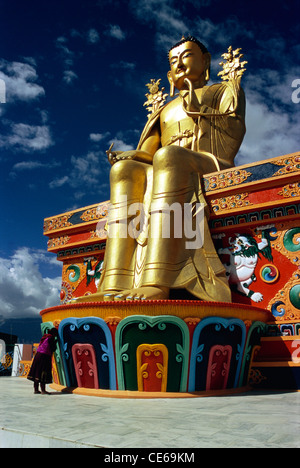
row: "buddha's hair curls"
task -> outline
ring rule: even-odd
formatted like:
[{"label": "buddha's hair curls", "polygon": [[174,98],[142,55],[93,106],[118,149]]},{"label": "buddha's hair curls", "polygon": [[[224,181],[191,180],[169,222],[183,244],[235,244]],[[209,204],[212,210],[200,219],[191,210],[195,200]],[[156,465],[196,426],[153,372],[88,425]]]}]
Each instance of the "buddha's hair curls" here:
[{"label": "buddha's hair curls", "polygon": [[193,42],[198,45],[198,46],[201,50],[203,54],[208,53],[208,51],[204,44],[201,43],[198,39],[193,36],[190,35],[186,37],[183,36],[181,40],[174,45],[169,49],[168,54],[175,48],[186,42]]}]

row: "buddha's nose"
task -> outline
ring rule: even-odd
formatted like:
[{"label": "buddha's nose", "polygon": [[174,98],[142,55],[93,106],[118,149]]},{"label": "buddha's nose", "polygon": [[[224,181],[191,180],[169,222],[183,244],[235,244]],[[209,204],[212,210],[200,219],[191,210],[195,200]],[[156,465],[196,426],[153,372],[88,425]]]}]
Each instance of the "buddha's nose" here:
[{"label": "buddha's nose", "polygon": [[185,68],[185,67],[184,65],[181,57],[179,57],[177,66],[177,70],[181,70]]}]

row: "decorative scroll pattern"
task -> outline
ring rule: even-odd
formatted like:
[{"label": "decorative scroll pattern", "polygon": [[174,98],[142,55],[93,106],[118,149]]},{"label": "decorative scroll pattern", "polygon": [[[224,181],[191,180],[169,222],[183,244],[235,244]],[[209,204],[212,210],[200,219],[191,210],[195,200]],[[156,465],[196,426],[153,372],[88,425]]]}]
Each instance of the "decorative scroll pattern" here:
[{"label": "decorative scroll pattern", "polygon": [[222,389],[226,389],[229,374],[231,357],[232,355],[232,347],[229,345],[224,346],[220,345],[216,345],[211,348],[209,356],[209,360],[208,364],[206,386],[206,390]]},{"label": "decorative scroll pattern", "polygon": [[251,368],[249,377],[249,381],[250,385],[258,385],[262,382],[267,380],[267,378],[263,375],[261,370],[256,368]]},{"label": "decorative scroll pattern", "polygon": [[205,191],[207,192],[234,186],[239,185],[249,178],[252,174],[246,170],[242,169],[237,169],[230,171],[223,171],[219,174],[215,174],[211,176],[204,177]]},{"label": "decorative scroll pattern", "polygon": [[46,218],[44,221],[44,233],[46,233],[60,230],[67,227],[72,227],[83,223],[100,220],[106,218],[108,212],[109,202],[102,202],[102,203],[88,207],[70,212],[50,218]]},{"label": "decorative scroll pattern", "polygon": [[32,361],[20,361],[18,373],[19,375],[17,376],[27,378],[28,375],[31,367]]},{"label": "decorative scroll pattern", "polygon": [[168,360],[168,350],[164,344],[140,344],[137,349],[137,367],[138,389],[140,391],[160,391],[165,392],[167,388]]},{"label": "decorative scroll pattern", "polygon": [[286,320],[300,320],[300,274],[296,272],[284,286],[275,296],[270,302],[268,306],[273,314],[277,321]]},{"label": "decorative scroll pattern", "polygon": [[55,248],[57,247],[66,245],[70,240],[70,237],[68,236],[61,236],[61,237],[50,239],[49,240],[47,244],[48,248],[48,249]]},{"label": "decorative scroll pattern", "polygon": [[[288,258],[292,265],[294,265],[295,270],[283,287],[279,289],[267,306],[278,321],[300,319],[300,274],[299,270],[300,266],[300,227],[294,224],[300,221],[296,221],[295,223],[289,223],[282,224],[276,240],[271,246],[287,258]],[[287,225],[291,228],[286,229]]]},{"label": "decorative scroll pattern", "polygon": [[66,303],[72,299],[72,288],[68,282],[62,281],[61,289],[60,294],[60,299],[62,304],[65,303]]},{"label": "decorative scroll pattern", "polygon": [[10,366],[11,367],[13,360],[13,353],[11,352],[9,352],[4,355],[4,356],[1,360],[1,361],[0,365],[5,369],[7,370]]},{"label": "decorative scroll pattern", "polygon": [[[177,317],[173,316],[154,316],[156,317],[138,315],[140,316],[129,316],[122,320],[117,327],[115,340],[116,344],[116,355],[118,384],[120,390],[138,390],[138,385],[137,376],[140,375],[140,368],[145,361],[140,362],[140,367],[137,362],[137,350],[139,346],[145,344],[146,340],[151,344],[160,345],[162,349],[168,349],[168,386],[167,391],[186,391],[188,371],[189,349],[189,331],[187,326],[184,321]],[[166,355],[165,352],[163,366],[165,369]],[[166,372],[162,368],[161,371]]]},{"label": "decorative scroll pattern", "polygon": [[70,213],[59,216],[49,219],[45,219],[44,224],[44,232],[52,231],[55,230],[67,227],[72,225],[73,224],[68,221],[72,214],[73,213]]},{"label": "decorative scroll pattern", "polygon": [[101,204],[96,206],[95,206],[86,210],[79,218],[86,222],[90,221],[99,220],[105,218],[108,214],[108,204],[106,205]]},{"label": "decorative scroll pattern", "polygon": [[288,173],[296,172],[300,170],[300,156],[298,155],[292,157],[279,159],[280,160],[272,160],[272,163],[279,166],[284,166],[275,173],[273,175],[273,177],[281,175],[290,174]]},{"label": "decorative scroll pattern", "polygon": [[251,324],[247,334],[247,338],[240,375],[239,386],[241,387],[247,385],[249,382],[249,375],[253,360],[260,347],[260,341],[262,336],[266,336],[267,331],[267,327],[265,323],[258,321],[256,321]]},{"label": "decorative scroll pattern", "polygon": [[216,213],[220,211],[225,211],[237,208],[241,208],[243,207],[252,205],[252,203],[247,200],[247,198],[249,194],[247,193],[241,193],[243,194],[239,194],[212,200],[211,202],[212,210]]},{"label": "decorative scroll pattern", "polygon": [[[235,388],[238,386],[246,337],[246,327],[244,322],[239,319],[227,319],[219,317],[205,317],[197,326],[194,333],[191,352],[189,380],[189,391],[203,391],[209,388],[219,389],[230,388]],[[217,355],[220,350],[220,355]]]},{"label": "decorative scroll pattern", "polygon": [[91,344],[75,344],[72,348],[72,353],[77,381],[79,387],[90,388],[99,388],[97,367],[96,360],[96,356],[94,348]]},{"label": "decorative scroll pattern", "polygon": [[285,198],[296,197],[300,196],[300,183],[291,183],[293,184],[288,184],[283,187],[281,191],[278,192],[278,194]]}]

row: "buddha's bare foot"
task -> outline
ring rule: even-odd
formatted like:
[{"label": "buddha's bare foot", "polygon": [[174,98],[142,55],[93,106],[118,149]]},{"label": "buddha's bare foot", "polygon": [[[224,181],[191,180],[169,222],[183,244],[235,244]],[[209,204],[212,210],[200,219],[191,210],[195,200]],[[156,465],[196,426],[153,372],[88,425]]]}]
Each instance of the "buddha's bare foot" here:
[{"label": "buddha's bare foot", "polygon": [[118,291],[106,291],[104,294],[103,300],[106,301],[114,301],[114,299],[115,295],[120,293],[119,289]]},{"label": "buddha's bare foot", "polygon": [[111,301],[115,300],[114,299],[114,295],[119,293],[119,291],[102,291],[104,292],[99,292],[88,295],[87,295],[72,299],[70,302],[73,303],[94,302]]},{"label": "buddha's bare foot", "polygon": [[126,301],[135,300],[155,300],[168,299],[169,295],[169,288],[160,287],[152,286],[146,286],[130,290],[126,290],[119,293],[114,296],[114,301],[119,301],[128,300]]}]

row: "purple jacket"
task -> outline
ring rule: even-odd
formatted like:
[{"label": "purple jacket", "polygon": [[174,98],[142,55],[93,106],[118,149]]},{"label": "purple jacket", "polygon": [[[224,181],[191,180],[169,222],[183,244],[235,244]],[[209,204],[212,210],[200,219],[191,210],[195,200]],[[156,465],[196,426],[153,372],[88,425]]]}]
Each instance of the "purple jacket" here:
[{"label": "purple jacket", "polygon": [[38,347],[37,350],[38,353],[46,354],[51,356],[53,351],[53,347],[51,346],[51,342],[53,339],[51,335],[49,334],[42,338]]}]

